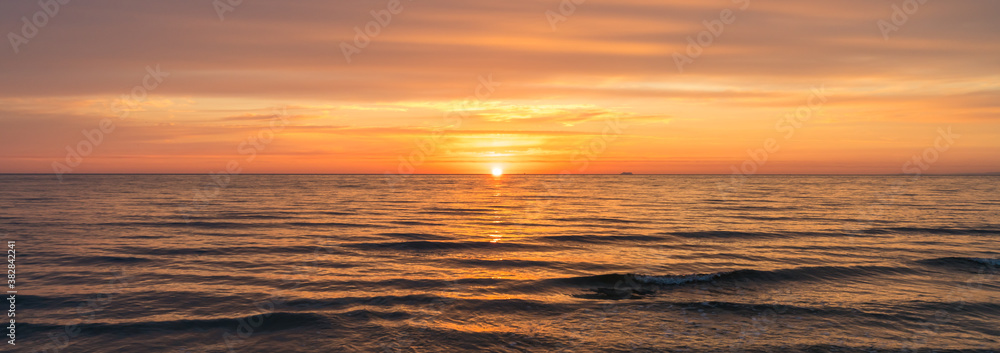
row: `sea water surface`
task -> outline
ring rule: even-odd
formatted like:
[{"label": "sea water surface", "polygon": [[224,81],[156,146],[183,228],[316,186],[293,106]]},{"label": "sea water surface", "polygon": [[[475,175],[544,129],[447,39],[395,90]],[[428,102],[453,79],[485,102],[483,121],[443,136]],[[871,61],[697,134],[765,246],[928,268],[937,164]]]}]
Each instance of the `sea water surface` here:
[{"label": "sea water surface", "polygon": [[362,175],[242,175],[218,179],[202,175],[66,175],[62,183],[50,175],[0,175],[0,240],[17,242],[16,346],[4,345],[5,350],[19,352],[674,352],[766,351],[869,352],[894,351],[1000,351],[1000,177],[886,176],[677,176],[415,175],[402,177]]}]

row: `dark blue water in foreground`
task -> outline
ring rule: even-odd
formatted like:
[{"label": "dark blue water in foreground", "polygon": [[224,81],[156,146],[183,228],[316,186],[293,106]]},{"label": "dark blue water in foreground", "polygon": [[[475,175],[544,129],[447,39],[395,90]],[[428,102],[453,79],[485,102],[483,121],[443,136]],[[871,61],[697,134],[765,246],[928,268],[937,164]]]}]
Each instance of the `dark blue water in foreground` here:
[{"label": "dark blue water in foreground", "polygon": [[394,183],[382,176],[237,176],[222,188],[207,176],[68,176],[62,185],[52,176],[0,175],[0,241],[17,241],[17,345],[3,348],[15,352],[628,352],[810,351],[867,352],[896,351],[1000,351],[1000,177],[757,176],[735,184],[728,176],[411,176]]}]

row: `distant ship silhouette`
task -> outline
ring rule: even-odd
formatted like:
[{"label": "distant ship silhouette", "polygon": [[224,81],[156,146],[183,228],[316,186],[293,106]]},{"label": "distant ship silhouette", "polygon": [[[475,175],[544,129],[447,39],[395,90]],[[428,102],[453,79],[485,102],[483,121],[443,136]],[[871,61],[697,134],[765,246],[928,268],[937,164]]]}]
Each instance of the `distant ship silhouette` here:
[{"label": "distant ship silhouette", "polygon": [[631,172],[622,172],[621,175],[633,175],[633,173]]}]

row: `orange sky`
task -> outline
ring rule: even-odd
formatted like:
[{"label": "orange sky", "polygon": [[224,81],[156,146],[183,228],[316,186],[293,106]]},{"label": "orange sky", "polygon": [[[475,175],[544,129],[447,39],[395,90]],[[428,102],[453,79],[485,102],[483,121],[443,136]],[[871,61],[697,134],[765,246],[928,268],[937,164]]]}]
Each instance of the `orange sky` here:
[{"label": "orange sky", "polygon": [[[993,18],[1000,10],[996,0],[928,2],[893,20],[894,7],[906,1],[678,0],[588,0],[572,8],[555,0],[491,1],[426,0],[380,1],[246,1],[219,14],[210,1],[96,1],[66,3],[28,38],[23,20],[43,10],[37,2],[0,2],[0,29],[8,40],[0,58],[0,173],[217,172],[234,163],[242,173],[488,173],[496,165],[511,173],[729,173],[751,161],[754,173],[903,173],[917,155],[927,173],[1000,173],[1000,24]],[[365,46],[355,44],[355,27],[374,26],[373,11],[385,22]],[[687,43],[700,37],[712,43],[692,50]],[[879,21],[899,29],[882,34]],[[765,143],[777,147],[761,161]],[[344,46],[359,49],[345,59]],[[678,69],[679,55],[692,59]],[[132,92],[146,96],[121,99]]]}]

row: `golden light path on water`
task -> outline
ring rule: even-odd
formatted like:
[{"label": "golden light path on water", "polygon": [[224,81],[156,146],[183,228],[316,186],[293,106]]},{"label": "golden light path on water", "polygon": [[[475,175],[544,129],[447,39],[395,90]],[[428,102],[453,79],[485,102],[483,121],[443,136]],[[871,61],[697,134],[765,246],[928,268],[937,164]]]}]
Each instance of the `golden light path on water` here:
[{"label": "golden light path on water", "polygon": [[[211,350],[224,348],[222,333],[236,333],[237,321],[267,311],[263,326],[238,344],[249,349],[283,349],[278,343],[290,339],[305,350],[349,346],[365,351],[395,346],[438,352],[470,347],[496,351],[598,351],[687,347],[698,350],[765,349],[780,341],[788,351],[827,347],[903,349],[906,344],[939,349],[978,349],[995,343],[999,335],[990,328],[1000,317],[996,263],[1000,192],[996,177],[753,177],[731,190],[719,191],[732,180],[721,176],[574,176],[506,174],[455,176],[409,176],[400,184],[385,176],[238,176],[227,188],[215,190],[199,176],[71,176],[64,186],[33,176],[2,176],[10,191],[0,198],[8,233],[23,235],[33,255],[24,257],[26,294],[37,304],[27,321],[42,336],[80,318],[71,304],[101,293],[117,268],[130,273],[126,287],[115,287],[108,304],[85,318],[84,339],[72,340],[81,349],[116,332],[135,332],[134,336],[114,338],[121,350],[156,344]],[[191,201],[197,192],[215,196],[206,204]],[[87,199],[87,208],[72,202]]]}]

